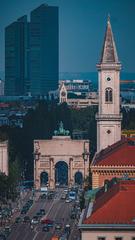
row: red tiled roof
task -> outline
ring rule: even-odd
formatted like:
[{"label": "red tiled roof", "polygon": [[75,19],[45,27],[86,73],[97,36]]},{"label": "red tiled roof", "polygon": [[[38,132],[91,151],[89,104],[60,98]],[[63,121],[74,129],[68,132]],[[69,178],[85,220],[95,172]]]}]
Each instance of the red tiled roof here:
[{"label": "red tiled roof", "polygon": [[103,150],[102,150],[97,154],[96,155],[92,163],[92,166],[129,166],[135,166],[135,149],[134,140],[124,139],[110,146]]},{"label": "red tiled roof", "polygon": [[101,196],[96,199],[93,208],[91,216],[84,220],[84,224],[134,224],[135,222],[135,181],[133,180],[124,180],[126,181],[122,181],[117,184],[116,184],[106,192],[104,192]]}]

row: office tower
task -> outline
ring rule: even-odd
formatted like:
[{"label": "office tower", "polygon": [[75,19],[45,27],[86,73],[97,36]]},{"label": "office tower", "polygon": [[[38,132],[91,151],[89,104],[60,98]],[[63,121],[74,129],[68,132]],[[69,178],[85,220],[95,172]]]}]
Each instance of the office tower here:
[{"label": "office tower", "polygon": [[51,6],[45,5],[47,4],[42,4],[42,5],[35,9],[31,12],[30,21],[30,90],[32,95],[43,95],[47,93],[48,91],[52,90],[56,90],[58,87],[58,51],[59,49],[58,44],[59,46],[58,39],[59,41],[58,33],[59,35],[58,26],[58,7]]},{"label": "office tower", "polygon": [[27,16],[24,16],[20,18],[15,22],[6,27],[5,32],[5,95],[24,95],[28,90],[27,88],[29,87],[28,66],[28,27]]}]

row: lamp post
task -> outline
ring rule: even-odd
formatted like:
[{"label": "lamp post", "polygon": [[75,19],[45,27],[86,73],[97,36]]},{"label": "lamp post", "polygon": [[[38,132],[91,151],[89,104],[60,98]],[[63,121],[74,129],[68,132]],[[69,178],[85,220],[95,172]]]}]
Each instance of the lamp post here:
[{"label": "lamp post", "polygon": [[34,188],[36,188],[36,180],[37,182],[36,175],[37,177],[36,168],[36,162],[39,161],[40,153],[37,151],[35,151],[34,156]]},{"label": "lamp post", "polygon": [[[85,141],[84,144],[84,153],[83,151],[82,155],[84,162],[84,179],[85,181],[86,169],[85,171],[86,166],[85,166],[87,161],[89,161],[90,152],[89,151],[89,141]],[[86,146],[87,146],[87,147],[86,148]]]}]

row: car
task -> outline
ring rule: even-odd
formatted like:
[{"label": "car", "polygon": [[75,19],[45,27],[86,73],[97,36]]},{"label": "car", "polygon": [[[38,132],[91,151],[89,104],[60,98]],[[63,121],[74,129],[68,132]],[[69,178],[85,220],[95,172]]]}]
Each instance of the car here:
[{"label": "car", "polygon": [[42,231],[44,232],[48,232],[49,231],[49,227],[50,226],[46,225],[42,227]]},{"label": "car", "polygon": [[21,217],[17,217],[15,220],[15,223],[21,223],[22,220]]},{"label": "car", "polygon": [[45,215],[45,209],[40,209],[40,212],[42,216]]},{"label": "car", "polygon": [[40,196],[41,199],[46,199],[47,195],[46,197],[46,194],[43,194],[41,195]]},{"label": "car", "polygon": [[25,216],[23,220],[24,223],[30,223],[31,221],[29,216]]},{"label": "car", "polygon": [[39,223],[39,219],[38,216],[34,216],[31,221],[31,224],[38,224]]},{"label": "car", "polygon": [[66,194],[63,194],[61,197],[62,200],[65,200],[66,198]]},{"label": "car", "polygon": [[67,234],[63,234],[60,238],[59,240],[68,240],[68,238]]},{"label": "car", "polygon": [[11,232],[11,227],[7,226],[4,228],[4,235],[8,236]]},{"label": "car", "polygon": [[65,234],[66,232],[69,236],[71,229],[71,228],[70,224],[66,224],[65,229]]},{"label": "car", "polygon": [[66,199],[66,201],[64,202],[69,203],[73,201],[70,199]]},{"label": "car", "polygon": [[53,221],[53,220],[45,218],[42,218],[41,221],[42,224],[47,224],[49,226],[47,227],[52,227],[54,222]]},{"label": "car", "polygon": [[41,219],[42,215],[40,211],[36,213],[36,217],[37,215],[39,219],[40,217]]},{"label": "car", "polygon": [[64,189],[64,192],[67,193],[68,193],[68,189]]},{"label": "car", "polygon": [[26,214],[27,212],[27,210],[22,209],[21,212],[21,214]]},{"label": "car", "polygon": [[5,234],[1,233],[0,234],[0,240],[6,240],[6,238]]},{"label": "car", "polygon": [[60,230],[62,227],[62,223],[56,223],[55,225],[55,229],[58,230]]}]

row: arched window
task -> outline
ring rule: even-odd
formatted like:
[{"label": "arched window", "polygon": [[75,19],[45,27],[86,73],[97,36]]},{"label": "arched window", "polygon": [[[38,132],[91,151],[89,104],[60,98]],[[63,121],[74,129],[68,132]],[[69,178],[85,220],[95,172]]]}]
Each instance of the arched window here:
[{"label": "arched window", "polygon": [[113,92],[112,88],[106,88],[105,91],[105,102],[107,102],[112,103],[113,101]]}]

